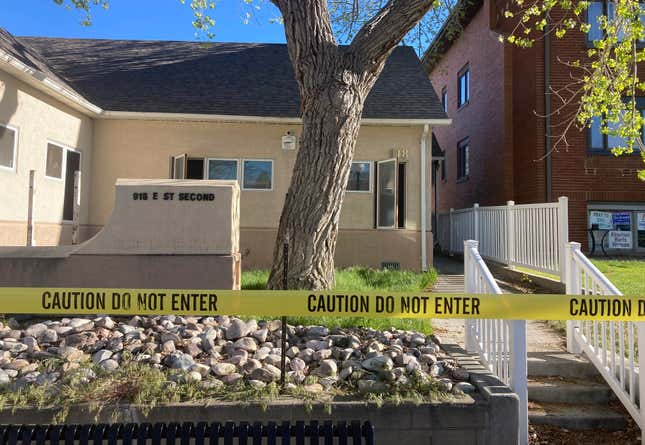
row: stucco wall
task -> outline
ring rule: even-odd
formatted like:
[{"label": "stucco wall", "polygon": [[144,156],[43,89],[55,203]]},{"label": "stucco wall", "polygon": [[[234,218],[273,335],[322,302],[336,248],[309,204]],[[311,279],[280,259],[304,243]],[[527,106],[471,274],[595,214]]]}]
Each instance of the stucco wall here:
[{"label": "stucco wall", "polygon": [[34,222],[34,243],[40,245],[60,243],[65,181],[45,177],[46,154],[48,141],[63,145],[81,152],[82,196],[80,219],[81,225],[88,221],[91,158],[92,154],[93,120],[42,93],[3,71],[0,71],[0,123],[16,127],[18,131],[18,143],[14,172],[0,168],[0,245],[20,245],[26,243],[26,228],[28,197],[29,171],[35,169]]},{"label": "stucco wall", "polygon": [[[241,248],[243,267],[268,267],[271,262],[275,233],[297,152],[281,149],[281,138],[289,130],[298,137],[301,131],[298,125],[140,120],[96,120],[94,140],[95,151],[91,189],[92,199],[89,210],[89,223],[98,227],[105,223],[112,209],[114,185],[117,178],[165,178],[169,176],[170,156],[186,153],[190,157],[215,157],[241,159],[273,159],[273,191],[241,191]],[[340,236],[337,259],[340,264],[350,264],[346,259],[351,257],[355,263],[379,266],[381,261],[400,261],[402,267],[419,269],[420,265],[420,228],[421,224],[420,199],[420,143],[423,127],[387,127],[363,126],[360,132],[354,160],[371,162],[391,158],[394,148],[408,148],[409,158],[406,173],[406,219],[405,230],[374,230],[374,184],[371,192],[350,192],[346,194],[341,217],[341,229],[345,234]],[[382,256],[382,247],[387,245],[394,249],[389,256]],[[431,246],[430,233],[431,227],[428,219],[428,245]],[[418,241],[411,246],[410,239]],[[428,209],[431,197],[428,193]]]}]

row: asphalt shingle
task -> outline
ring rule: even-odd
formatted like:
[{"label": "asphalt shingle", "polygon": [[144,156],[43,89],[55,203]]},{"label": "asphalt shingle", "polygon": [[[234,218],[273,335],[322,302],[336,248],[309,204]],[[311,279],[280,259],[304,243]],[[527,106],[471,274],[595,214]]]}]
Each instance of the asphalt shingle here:
[{"label": "asphalt shingle", "polygon": [[[12,42],[34,50],[35,58],[32,63],[60,76],[80,94],[103,109],[114,111],[185,113],[275,117],[298,117],[300,106],[299,93],[285,44],[202,43],[194,42],[69,39],[33,37],[19,37]],[[380,77],[366,100],[363,117],[387,119],[447,119],[433,88],[412,48],[399,46],[392,53]]]}]

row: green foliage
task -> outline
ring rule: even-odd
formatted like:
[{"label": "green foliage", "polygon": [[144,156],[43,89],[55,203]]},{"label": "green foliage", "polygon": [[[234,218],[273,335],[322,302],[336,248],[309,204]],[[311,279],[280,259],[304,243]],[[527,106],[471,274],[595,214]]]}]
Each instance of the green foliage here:
[{"label": "green foliage", "polygon": [[85,26],[89,26],[92,22],[91,17],[91,8],[94,6],[98,6],[103,8],[107,10],[109,6],[109,0],[52,0],[58,5],[64,6],[67,9],[76,9],[84,12],[85,16],[81,22],[81,25]]},{"label": "green foliage", "polygon": [[[598,27],[603,37],[594,41],[585,60],[562,60],[571,70],[571,82],[559,91],[554,91],[554,95],[562,101],[562,107],[556,113],[566,112],[563,108],[573,105],[578,107],[572,115],[572,122],[580,129],[590,127],[593,119],[598,120],[602,134],[620,137],[623,142],[611,151],[617,156],[633,153],[634,149],[640,149],[641,156],[645,162],[645,147],[642,140],[642,130],[645,122],[636,106],[636,97],[645,93],[645,84],[638,79],[637,63],[645,60],[645,50],[640,43],[645,37],[645,27],[641,21],[642,5],[638,0],[614,0],[615,12],[613,18],[602,14],[598,19]],[[590,5],[590,1],[552,0],[534,0],[528,3],[523,0],[514,0],[510,9],[505,12],[505,18],[515,21],[515,29],[505,40],[521,47],[529,47],[546,32],[563,39],[568,33],[577,31],[588,34],[592,28],[591,24],[586,22],[586,11]],[[566,132],[572,125],[568,125],[557,142],[566,142]],[[645,170],[639,170],[638,175],[641,180],[645,180]],[[554,10],[558,10],[558,14],[553,14]]]},{"label": "green foliage", "polygon": [[[336,271],[336,287],[332,290],[339,291],[364,292],[410,291],[414,292],[427,289],[433,285],[437,278],[437,274],[434,269],[421,273],[408,271],[380,270],[356,266]],[[321,317],[290,317],[288,323],[306,325],[323,325],[331,328],[336,327],[344,328],[355,327],[360,327],[384,330],[392,328],[417,331],[429,334],[433,331],[429,320],[418,319],[340,317],[319,316]],[[246,290],[256,290],[265,289],[269,274],[268,270],[243,271],[241,287]]]}]

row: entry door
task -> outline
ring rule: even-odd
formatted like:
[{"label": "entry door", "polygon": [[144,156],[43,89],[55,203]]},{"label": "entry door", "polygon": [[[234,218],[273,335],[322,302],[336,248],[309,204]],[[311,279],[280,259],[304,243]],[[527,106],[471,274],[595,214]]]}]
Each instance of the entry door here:
[{"label": "entry door", "polygon": [[63,219],[70,222],[73,218],[74,198],[74,180],[75,172],[80,170],[80,160],[81,156],[80,153],[70,150],[66,150],[65,188],[64,194],[63,215]]},{"label": "entry door", "polygon": [[377,228],[395,228],[397,223],[396,210],[397,176],[397,163],[396,159],[389,159],[378,162],[377,177]]},{"label": "entry door", "polygon": [[170,174],[170,179],[186,179],[187,165],[187,154],[182,154],[171,157]]}]

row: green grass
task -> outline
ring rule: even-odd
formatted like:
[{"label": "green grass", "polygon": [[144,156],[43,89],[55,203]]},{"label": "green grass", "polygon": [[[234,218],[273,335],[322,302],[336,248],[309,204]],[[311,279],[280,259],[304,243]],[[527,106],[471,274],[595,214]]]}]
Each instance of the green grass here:
[{"label": "green grass", "polygon": [[[365,292],[376,291],[404,292],[409,291],[414,292],[426,289],[433,285],[437,278],[436,270],[432,269],[424,273],[419,273],[407,271],[380,270],[357,266],[336,270],[336,286],[331,290],[340,291]],[[362,327],[385,330],[393,327],[399,329],[419,331],[428,334],[432,332],[430,320],[418,319],[378,318],[378,319],[358,317],[290,317],[288,321],[292,324],[310,325],[315,324],[330,327]],[[243,271],[241,287],[245,290],[264,289],[269,275],[269,270]]]},{"label": "green grass", "polygon": [[[625,259],[597,259],[595,258],[591,260],[594,265],[625,295],[645,296],[645,260]],[[559,320],[548,321],[549,325],[564,335],[566,334],[566,322]]]},{"label": "green grass", "polygon": [[628,295],[645,296],[645,260],[621,259],[613,259],[609,260],[599,259],[591,259],[594,264],[623,294]]}]

